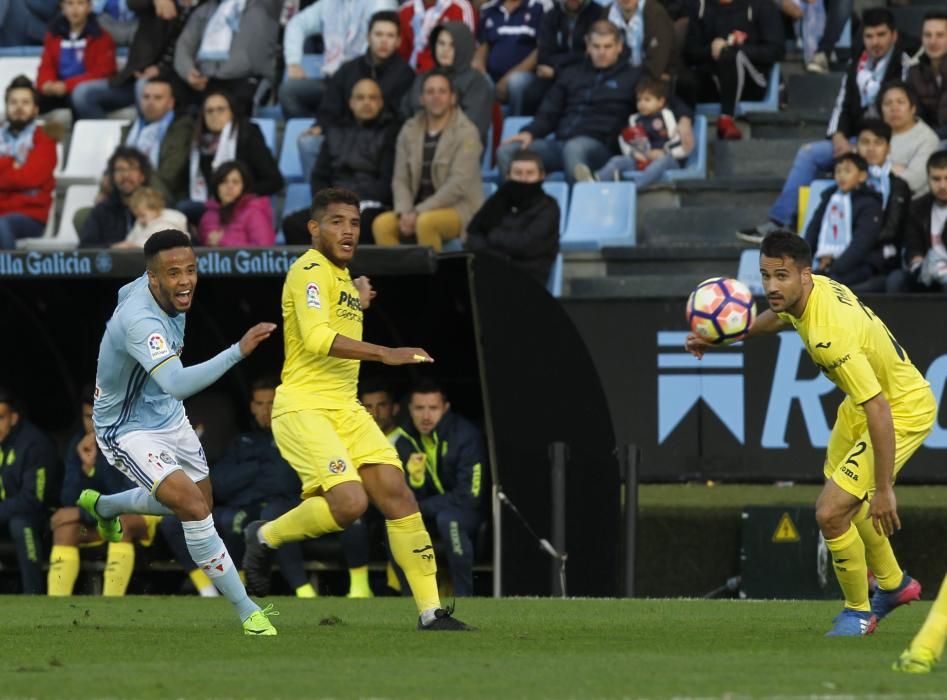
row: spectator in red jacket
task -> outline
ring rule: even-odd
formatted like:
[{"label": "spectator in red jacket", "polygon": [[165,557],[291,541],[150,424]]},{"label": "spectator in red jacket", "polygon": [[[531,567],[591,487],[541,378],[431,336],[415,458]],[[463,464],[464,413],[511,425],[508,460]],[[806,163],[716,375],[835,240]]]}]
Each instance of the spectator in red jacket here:
[{"label": "spectator in red jacket", "polygon": [[92,12],[91,0],[61,0],[60,6],[62,13],[52,21],[45,36],[43,52],[38,74],[37,87],[40,94],[39,103],[40,112],[44,113],[54,109],[71,107],[70,95],[77,85],[87,81],[111,77],[116,72],[115,45],[111,36],[102,29]]},{"label": "spectator in red jacket", "polygon": [[208,200],[206,209],[200,220],[198,237],[201,245],[227,247],[259,247],[275,245],[275,235],[272,209],[269,197],[253,194],[252,176],[248,168],[240,161],[229,161],[221,165],[214,173],[212,185],[213,198]]},{"label": "spectator in red jacket", "polygon": [[5,90],[5,101],[7,121],[0,129],[0,249],[14,249],[18,239],[41,236],[48,216],[55,184],[53,174],[57,159],[55,142],[36,121],[38,112],[36,92],[31,81],[25,76],[17,76]]},{"label": "spectator in red jacket", "polygon": [[399,52],[403,60],[419,73],[428,71],[435,66],[429,40],[430,34],[435,27],[450,21],[459,21],[467,25],[472,33],[476,34],[477,15],[474,7],[469,0],[406,0],[398,9],[401,28],[401,42]]}]

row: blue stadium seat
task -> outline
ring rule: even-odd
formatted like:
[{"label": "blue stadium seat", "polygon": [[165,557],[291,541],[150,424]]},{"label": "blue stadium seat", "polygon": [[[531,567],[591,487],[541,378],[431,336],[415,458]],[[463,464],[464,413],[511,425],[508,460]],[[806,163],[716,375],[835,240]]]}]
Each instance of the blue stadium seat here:
[{"label": "blue stadium seat", "polygon": [[276,134],[277,132],[275,120],[269,118],[259,117],[254,117],[251,121],[258,126],[270,151],[275,158],[277,154]]},{"label": "blue stadium seat", "polygon": [[494,194],[498,188],[498,184],[491,182],[483,182],[482,186],[484,198],[488,198]]},{"label": "blue stadium seat", "polygon": [[[771,69],[765,95],[761,101],[740,101],[737,106],[737,116],[750,112],[777,112],[779,108],[779,85],[781,76],[779,63],[775,63]],[[720,113],[719,101],[712,103],[699,103],[696,110],[697,114],[717,117]]]},{"label": "blue stadium seat", "polygon": [[707,125],[707,115],[699,114],[695,116],[693,128],[695,140],[694,148],[689,155],[684,167],[666,172],[663,177],[664,181],[670,182],[680,180],[707,179],[707,152],[708,148]]},{"label": "blue stadium seat", "polygon": [[636,206],[636,192],[634,184],[629,182],[582,182],[573,185],[566,229],[561,241],[561,250],[598,250],[605,246],[635,246]]},{"label": "blue stadium seat", "polygon": [[284,217],[295,211],[309,207],[311,205],[312,197],[309,183],[291,183],[286,189],[282,215]]},{"label": "blue stadium seat", "polygon": [[302,60],[301,65],[308,77],[313,78],[321,78],[323,61],[323,54],[304,54]]},{"label": "blue stadium seat", "polygon": [[[29,45],[27,46],[18,46],[0,47],[0,57],[41,57],[44,46],[35,46]],[[36,75],[31,75],[30,78],[35,80]]]},{"label": "blue stadium seat", "polygon": [[852,37],[852,23],[851,18],[848,18],[838,41],[836,44],[836,48],[843,48],[850,49],[852,45],[851,41]]},{"label": "blue stadium seat", "polygon": [[279,159],[279,170],[288,182],[298,182],[303,179],[302,166],[299,156],[297,142],[298,136],[312,125],[313,121],[311,118],[293,118],[286,122]]},{"label": "blue stadium seat", "polygon": [[504,118],[501,134],[501,144],[521,131],[521,129],[531,122],[533,118],[529,116],[513,116]]},{"label": "blue stadium seat", "polygon": [[752,248],[741,251],[737,275],[737,279],[747,285],[747,286],[754,295],[763,295],[763,291],[761,277],[759,267],[759,260],[760,252],[758,248]]},{"label": "blue stadium seat", "polygon": [[547,181],[543,183],[543,189],[547,194],[555,199],[559,205],[560,213],[560,235],[564,232],[568,213],[569,187],[566,182],[551,182]]},{"label": "blue stadium seat", "polygon": [[819,205],[823,192],[828,188],[835,185],[835,181],[830,179],[819,179],[812,182],[809,187],[809,195],[805,215],[804,214],[802,229],[798,232],[803,236],[809,224]]},{"label": "blue stadium seat", "polygon": [[563,268],[563,257],[562,253],[558,253],[554,261],[554,263],[550,271],[547,283],[547,290],[553,297],[558,298],[562,297]]}]

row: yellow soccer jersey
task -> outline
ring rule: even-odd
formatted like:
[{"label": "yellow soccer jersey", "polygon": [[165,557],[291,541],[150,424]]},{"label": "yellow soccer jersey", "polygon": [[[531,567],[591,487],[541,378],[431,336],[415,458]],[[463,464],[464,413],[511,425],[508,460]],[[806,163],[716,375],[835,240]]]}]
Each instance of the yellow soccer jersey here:
[{"label": "yellow soccer jersey", "polygon": [[799,333],[813,361],[831,381],[844,391],[854,404],[861,404],[881,392],[893,406],[903,397],[912,392],[930,386],[880,318],[859,300],[855,294],[845,286],[822,275],[813,275],[813,287],[801,319],[786,313],[778,314],[781,319],[792,324]]},{"label": "yellow soccer jersey", "polygon": [[337,267],[318,251],[310,249],[291,266],[283,286],[282,306],[285,358],[280,385],[276,391],[273,410],[274,417],[291,411],[349,407],[357,403],[357,388],[360,361],[330,357],[328,353],[338,333],[358,341],[362,338],[363,316],[359,295],[348,271]]}]

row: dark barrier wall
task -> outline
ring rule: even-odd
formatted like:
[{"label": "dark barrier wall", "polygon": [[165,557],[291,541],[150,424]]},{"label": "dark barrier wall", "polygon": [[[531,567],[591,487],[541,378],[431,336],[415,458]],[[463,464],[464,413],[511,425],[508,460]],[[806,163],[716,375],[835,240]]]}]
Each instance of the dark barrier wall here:
[{"label": "dark barrier wall", "polygon": [[[842,393],[820,374],[807,355],[797,334],[790,331],[710,353],[700,363],[684,351],[684,299],[598,300],[565,300],[563,305],[587,343],[605,387],[618,441],[637,443],[643,452],[642,475],[645,480],[717,479],[751,481],[820,480],[825,448]],[[947,404],[944,399],[947,376],[947,301],[942,297],[920,296],[912,297],[873,297],[866,303],[879,314],[931,384],[940,406],[938,422],[931,436],[899,477],[903,482],[947,482]]]}]

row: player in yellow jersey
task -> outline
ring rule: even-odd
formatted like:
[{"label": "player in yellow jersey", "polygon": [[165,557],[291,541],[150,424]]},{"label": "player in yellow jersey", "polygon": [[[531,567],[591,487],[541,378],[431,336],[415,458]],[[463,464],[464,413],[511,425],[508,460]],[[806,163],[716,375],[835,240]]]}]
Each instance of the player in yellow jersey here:
[{"label": "player in yellow jersey", "polygon": [[363,311],[375,295],[367,278],[352,279],[347,267],[357,251],[360,229],[359,196],[345,189],[324,189],[314,196],[309,224],[313,247],[292,264],[283,287],[282,303],[285,356],[281,385],[276,390],[271,428],[282,455],[298,473],[302,483],[302,504],[273,521],[252,523],[246,528],[247,546],[244,563],[248,589],[256,592],[269,590],[271,553],[283,544],[342,530],[362,515],[371,499],[385,517],[390,550],[410,585],[419,613],[419,630],[470,630],[439,603],[433,546],[406,480],[397,452],[356,397],[360,361],[380,361],[391,366],[434,362],[422,348],[391,348],[362,342]]},{"label": "player in yellow jersey", "polygon": [[[858,636],[872,633],[878,621],[900,605],[919,599],[921,586],[899,568],[888,538],[900,528],[893,485],[896,475],[933,429],[937,406],[929,385],[880,318],[845,286],[826,277],[812,274],[812,252],[804,239],[791,232],[780,230],[770,234],[761,242],[760,269],[769,308],[760,314],[746,336],[750,338],[795,327],[813,361],[846,395],[839,408],[827,449],[823,472],[827,480],[816,504],[816,518],[832,556],[836,574],[845,597],[845,606],[827,635],[832,636]],[[712,346],[693,334],[686,339],[686,349],[699,358]],[[869,598],[867,567],[872,567],[879,589]]]}]

